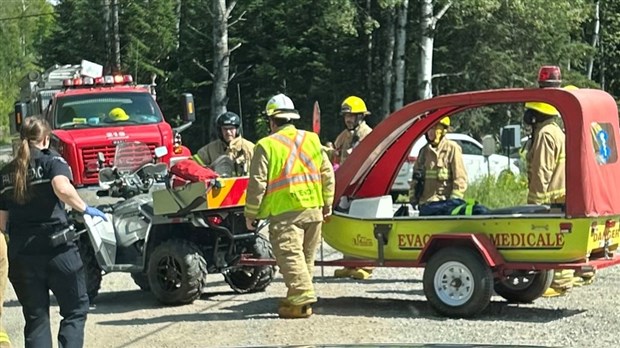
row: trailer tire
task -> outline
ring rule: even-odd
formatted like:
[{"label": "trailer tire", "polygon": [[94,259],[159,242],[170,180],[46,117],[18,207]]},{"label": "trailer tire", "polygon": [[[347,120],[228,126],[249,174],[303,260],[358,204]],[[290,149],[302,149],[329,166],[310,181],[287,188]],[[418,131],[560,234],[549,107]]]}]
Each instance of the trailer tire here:
[{"label": "trailer tire", "polygon": [[491,270],[477,251],[466,247],[447,247],[439,250],[431,256],[425,268],[423,278],[423,289],[427,299],[432,308],[438,313],[445,316],[455,318],[465,318],[472,317],[480,313],[489,305],[493,287],[493,278]]},{"label": "trailer tire", "polygon": [[203,254],[197,245],[186,240],[174,239],[165,241],[156,247],[149,258],[147,274],[151,291],[160,302],[166,305],[177,305],[188,304],[193,302],[200,297],[203,287],[206,285],[207,265]]},{"label": "trailer tire", "polygon": [[93,304],[95,299],[96,298],[101,287],[102,277],[102,270],[98,263],[92,246],[90,242],[87,238],[81,238],[78,242],[79,253],[82,261],[86,285],[87,293],[90,304]]},{"label": "trailer tire", "polygon": [[539,272],[517,271],[517,275],[512,275],[506,276],[496,279],[494,287],[496,294],[502,297],[511,303],[530,303],[541,297],[551,284],[553,280],[554,272],[553,270],[548,270]]},{"label": "trailer tire", "polygon": [[[275,266],[257,266],[253,267],[244,266],[232,269],[224,273],[225,280],[236,293],[250,293],[264,291],[274,278],[275,270]],[[253,258],[266,259],[274,259],[272,247],[269,241],[261,235],[258,235],[251,250]]]},{"label": "trailer tire", "polygon": [[143,272],[134,272],[130,274],[135,284],[143,291],[150,291],[150,285],[149,283],[147,274]]}]

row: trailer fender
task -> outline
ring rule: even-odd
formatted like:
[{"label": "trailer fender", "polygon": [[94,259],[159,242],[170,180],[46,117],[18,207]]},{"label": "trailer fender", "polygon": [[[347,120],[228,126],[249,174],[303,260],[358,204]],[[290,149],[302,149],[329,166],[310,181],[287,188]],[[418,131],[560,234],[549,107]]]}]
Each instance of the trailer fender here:
[{"label": "trailer fender", "polygon": [[505,261],[492,242],[487,235],[480,233],[448,233],[444,234],[436,234],[432,236],[421,252],[418,258],[418,264],[425,264],[432,255],[440,249],[448,246],[452,247],[456,246],[469,247],[478,252],[483,258],[490,268],[494,268],[503,265]]}]

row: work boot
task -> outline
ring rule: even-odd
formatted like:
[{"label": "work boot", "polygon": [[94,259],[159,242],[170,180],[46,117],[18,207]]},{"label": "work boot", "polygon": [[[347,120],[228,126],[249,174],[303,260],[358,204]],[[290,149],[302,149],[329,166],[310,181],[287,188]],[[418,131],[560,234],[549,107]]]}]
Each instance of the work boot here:
[{"label": "work boot", "polygon": [[4,331],[0,331],[0,348],[10,348],[12,347],[8,334]]},{"label": "work boot", "polygon": [[593,283],[594,281],[595,275],[595,271],[589,271],[585,272],[581,271],[575,271],[575,277],[574,286],[578,286],[589,285]]},{"label": "work boot", "polygon": [[353,271],[355,271],[355,269],[346,267],[344,268],[335,270],[334,273],[334,277],[337,278],[346,278],[350,277]]},{"label": "work boot", "polygon": [[556,297],[565,295],[568,290],[569,289],[557,289],[550,287],[543,293],[542,297],[546,297],[548,298],[552,297]]},{"label": "work boot", "polygon": [[572,288],[575,282],[574,271],[570,270],[564,270],[560,271],[555,271],[553,280],[551,286],[545,292],[542,296],[545,297],[555,297],[563,295],[571,288]]},{"label": "work boot", "polygon": [[278,309],[278,314],[280,318],[288,319],[303,318],[308,318],[313,314],[312,309],[310,304],[296,305],[283,305],[281,304]]},{"label": "work boot", "polygon": [[364,280],[369,279],[372,275],[372,270],[370,269],[359,268],[357,269],[353,269],[350,275],[351,278],[359,280]]}]

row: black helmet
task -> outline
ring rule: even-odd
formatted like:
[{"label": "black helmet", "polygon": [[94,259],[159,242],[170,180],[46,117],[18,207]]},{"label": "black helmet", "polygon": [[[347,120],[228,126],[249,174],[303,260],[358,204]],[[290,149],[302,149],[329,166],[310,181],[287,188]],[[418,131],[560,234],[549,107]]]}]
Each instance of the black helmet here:
[{"label": "black helmet", "polygon": [[223,140],[221,128],[225,126],[232,126],[236,127],[237,132],[237,136],[239,136],[239,128],[241,124],[241,119],[236,113],[232,112],[226,112],[219,115],[216,119],[217,133],[219,138]]}]

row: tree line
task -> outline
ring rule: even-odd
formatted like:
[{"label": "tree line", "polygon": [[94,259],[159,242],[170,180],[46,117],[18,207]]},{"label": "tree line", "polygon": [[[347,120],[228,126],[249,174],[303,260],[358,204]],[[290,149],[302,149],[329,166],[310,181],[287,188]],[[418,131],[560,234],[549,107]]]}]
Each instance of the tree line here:
[{"label": "tree line", "polygon": [[[242,115],[245,136],[253,141],[267,132],[262,112],[269,96],[282,92],[290,96],[303,116],[299,126],[311,130],[312,103],[319,101],[322,112],[322,140],[333,140],[342,128],[339,107],[342,100],[349,95],[358,95],[365,100],[372,114],[368,121],[372,126],[403,105],[419,99],[448,93],[509,87],[535,87],[538,68],[542,65],[560,65],[566,84],[604,89],[615,96],[619,95],[620,0],[400,0],[244,0],[59,0],[53,5],[43,0],[22,0],[3,3],[4,13],[0,18],[0,115],[0,124],[5,125],[18,95],[17,81],[30,70],[43,70],[54,64],[77,64],[83,59],[103,64],[106,71],[131,73],[139,84],[156,80],[159,102],[168,120],[173,123],[180,110],[179,94],[190,91],[195,96],[198,119],[184,141],[194,150],[210,140],[213,116],[227,110]],[[467,118],[456,118],[453,123],[458,131],[477,135],[520,121],[520,113],[496,109],[493,113],[479,111]]]}]

